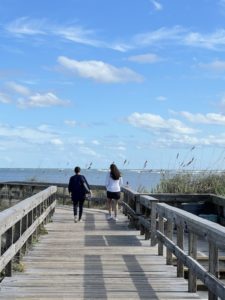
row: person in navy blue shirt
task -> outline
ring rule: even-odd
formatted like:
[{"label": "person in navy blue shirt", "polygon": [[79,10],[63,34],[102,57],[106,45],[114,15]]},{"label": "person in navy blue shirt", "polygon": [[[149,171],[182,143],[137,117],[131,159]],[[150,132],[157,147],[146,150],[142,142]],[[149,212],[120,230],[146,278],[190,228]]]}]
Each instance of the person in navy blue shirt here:
[{"label": "person in navy blue shirt", "polygon": [[[80,174],[81,170],[78,166],[74,168],[75,175],[71,176],[69,182],[68,188],[69,192],[71,195],[71,199],[73,203],[74,221],[76,224],[78,220],[82,222],[83,206],[86,196],[87,193],[91,194],[91,190],[89,185],[85,177],[85,176]],[[77,217],[77,209],[79,205],[79,220]]]}]

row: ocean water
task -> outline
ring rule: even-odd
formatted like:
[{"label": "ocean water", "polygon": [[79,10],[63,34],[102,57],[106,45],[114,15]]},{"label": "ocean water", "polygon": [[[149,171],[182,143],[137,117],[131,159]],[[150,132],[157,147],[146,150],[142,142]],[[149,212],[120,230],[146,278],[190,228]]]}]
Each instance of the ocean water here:
[{"label": "ocean water", "polygon": [[[55,169],[33,168],[0,168],[0,182],[15,181],[32,181],[54,183],[68,183],[70,176],[74,175],[73,170],[69,169]],[[128,184],[130,188],[136,191],[146,191],[150,192],[152,188],[156,186],[160,182],[161,176],[161,172],[157,171],[147,170],[131,170],[125,169],[121,171],[122,175],[124,184]],[[108,170],[85,169],[81,172],[88,179],[89,184],[94,185],[104,185],[105,183],[106,174]]]}]

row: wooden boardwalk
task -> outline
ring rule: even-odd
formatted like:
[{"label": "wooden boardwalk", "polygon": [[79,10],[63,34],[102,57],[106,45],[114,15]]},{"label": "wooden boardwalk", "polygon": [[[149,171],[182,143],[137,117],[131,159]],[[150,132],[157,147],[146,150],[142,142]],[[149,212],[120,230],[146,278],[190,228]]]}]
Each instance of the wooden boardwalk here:
[{"label": "wooden boardwalk", "polygon": [[71,207],[57,207],[52,222],[45,226],[49,234],[41,236],[39,240],[23,259],[25,271],[4,279],[0,285],[0,299],[71,299],[175,299],[199,299],[200,295],[187,292],[187,280],[176,277],[176,267],[166,265],[165,258],[157,255],[157,247],[149,247],[149,240],[145,241],[143,236],[140,236],[138,231],[129,229],[127,218],[121,214],[118,222],[106,220],[106,212],[98,210],[86,209],[84,215],[84,223],[73,223],[72,211]]}]

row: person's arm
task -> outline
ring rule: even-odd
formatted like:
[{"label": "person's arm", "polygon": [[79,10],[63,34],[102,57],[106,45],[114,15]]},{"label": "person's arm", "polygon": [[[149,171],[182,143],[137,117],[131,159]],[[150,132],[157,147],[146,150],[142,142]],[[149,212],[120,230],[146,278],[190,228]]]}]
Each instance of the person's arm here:
[{"label": "person's arm", "polygon": [[119,179],[119,182],[120,188],[123,184],[123,178],[121,176]]},{"label": "person's arm", "polygon": [[90,186],[85,176],[83,174],[82,176],[84,181],[87,185],[90,190]]},{"label": "person's arm", "polygon": [[92,192],[89,184],[85,176],[82,175],[83,180],[84,182],[87,186],[89,190],[89,194],[92,195]]},{"label": "person's arm", "polygon": [[70,177],[68,188],[69,194],[71,193],[72,189],[72,181]]}]

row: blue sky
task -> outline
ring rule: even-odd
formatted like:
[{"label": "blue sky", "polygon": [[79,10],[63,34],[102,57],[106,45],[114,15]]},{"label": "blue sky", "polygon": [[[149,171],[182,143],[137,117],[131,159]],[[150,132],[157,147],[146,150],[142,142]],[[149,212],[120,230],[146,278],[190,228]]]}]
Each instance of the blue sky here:
[{"label": "blue sky", "polygon": [[107,168],[113,160],[120,168],[143,168],[224,169],[225,157],[225,0],[65,0],[1,0],[0,11],[0,53],[1,57],[0,74],[0,167],[44,167],[70,168],[76,165],[95,168]]}]

